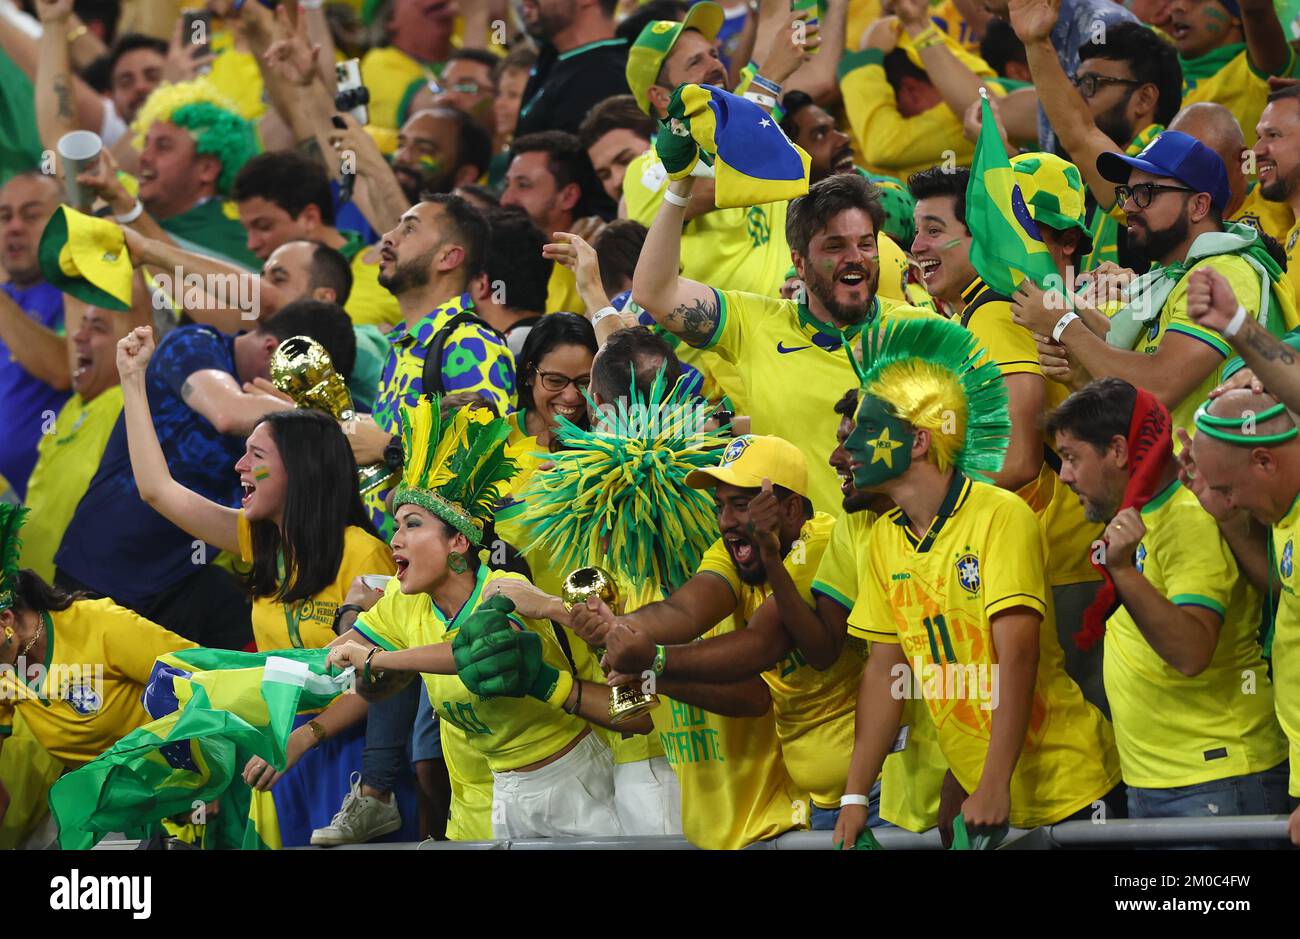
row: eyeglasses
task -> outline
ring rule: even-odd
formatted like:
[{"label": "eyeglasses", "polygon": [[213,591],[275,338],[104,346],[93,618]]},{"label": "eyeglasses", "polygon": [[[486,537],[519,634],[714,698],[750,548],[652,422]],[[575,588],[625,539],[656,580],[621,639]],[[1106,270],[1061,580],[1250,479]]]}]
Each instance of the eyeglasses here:
[{"label": "eyeglasses", "polygon": [[495,90],[489,86],[484,86],[473,80],[464,80],[444,85],[440,84],[436,79],[430,79],[427,84],[431,93],[437,95],[447,92],[454,92],[464,94],[478,94],[485,91],[491,92]]},{"label": "eyeglasses", "polygon": [[562,392],[572,383],[579,392],[585,391],[589,386],[591,380],[589,374],[576,378],[572,378],[557,372],[551,372],[538,370],[537,375],[545,389],[552,392]]},{"label": "eyeglasses", "polygon": [[1114,78],[1094,73],[1083,73],[1075,76],[1071,79],[1072,83],[1080,92],[1084,98],[1092,98],[1104,85],[1119,84],[1136,86],[1144,83],[1140,81],[1131,79]]},{"label": "eyeglasses", "polygon": [[1137,208],[1144,209],[1150,205],[1156,192],[1175,192],[1196,193],[1200,190],[1183,187],[1151,183],[1142,183],[1134,186],[1118,185],[1115,188],[1117,203],[1122,206],[1128,199],[1132,199]]}]

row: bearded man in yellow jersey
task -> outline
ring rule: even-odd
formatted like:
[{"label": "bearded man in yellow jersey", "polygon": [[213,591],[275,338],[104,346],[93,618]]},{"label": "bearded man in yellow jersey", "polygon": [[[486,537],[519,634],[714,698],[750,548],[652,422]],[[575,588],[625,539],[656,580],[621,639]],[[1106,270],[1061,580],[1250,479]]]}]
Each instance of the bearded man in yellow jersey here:
[{"label": "bearded man in yellow jersey", "polygon": [[1179,481],[1170,438],[1144,452],[1134,431],[1151,411],[1168,427],[1168,413],[1148,394],[1119,379],[1101,379],[1070,395],[1049,417],[1048,428],[1062,457],[1062,479],[1078,496],[1090,521],[1107,521],[1103,562],[1113,584],[1105,625],[1104,676],[1127,795],[1128,817],[1259,815],[1282,813],[1286,808],[1287,746],[1274,714],[1273,691],[1259,644],[1260,596],[1240,571],[1214,520]]},{"label": "bearded man in yellow jersey", "polygon": [[[1254,150],[1259,181],[1259,190],[1264,199],[1287,204],[1294,213],[1300,210],[1300,85],[1292,85],[1272,93],[1257,125],[1258,137]],[[1300,251],[1296,250],[1300,237],[1300,221],[1285,236],[1283,243],[1287,258],[1287,278],[1295,290],[1300,304]]]},{"label": "bearded man in yellow jersey", "polygon": [[1007,826],[1032,827],[1091,812],[1120,782],[1111,728],[1064,671],[1044,569],[1044,537],[1031,509],[1017,496],[972,478],[1000,469],[1008,430],[1005,389],[996,364],[978,361],[975,339],[954,322],[913,320],[882,324],[864,339],[865,370],[855,428],[847,441],[855,487],[888,495],[898,507],[876,522],[870,537],[868,575],[858,584],[865,604],[855,632],[873,643],[859,691],[855,746],[834,841],[845,847],[855,845],[867,821],[867,794],[897,736],[905,697],[923,696],[951,771],[968,796],[960,809],[968,828],[995,833]]},{"label": "bearded man in yellow jersey", "polygon": [[[857,380],[846,351],[866,325],[883,318],[932,317],[936,314],[878,296],[879,262],[878,236],[884,217],[875,187],[859,176],[840,173],[814,184],[807,195],[791,201],[785,229],[796,271],[806,288],[806,303],[715,288],[678,275],[684,207],[668,199],[663,203],[647,236],[634,277],[632,298],[666,328],[693,346],[714,350],[721,358],[736,365],[746,386],[751,429],[758,434],[779,434],[799,448],[808,459],[809,497],[817,506],[835,507],[841,496],[838,480],[826,461],[834,444],[837,420],[832,406]],[[684,203],[692,191],[694,178],[671,182],[667,192]]]}]

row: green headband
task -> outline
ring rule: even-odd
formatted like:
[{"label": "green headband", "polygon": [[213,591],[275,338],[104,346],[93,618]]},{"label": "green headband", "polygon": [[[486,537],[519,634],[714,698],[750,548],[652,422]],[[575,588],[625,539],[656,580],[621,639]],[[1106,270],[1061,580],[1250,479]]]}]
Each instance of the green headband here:
[{"label": "green headband", "polygon": [[420,507],[433,514],[461,533],[476,547],[481,546],[482,536],[482,526],[461,507],[445,498],[438,493],[427,489],[403,486],[397,489],[393,498],[393,510],[404,504],[412,504]]},{"label": "green headband", "polygon": [[1283,404],[1278,403],[1257,415],[1244,415],[1238,418],[1229,418],[1213,416],[1208,413],[1208,400],[1199,407],[1194,416],[1194,423],[1198,430],[1216,439],[1238,446],[1271,446],[1294,440],[1300,432],[1294,425],[1288,430],[1272,434],[1251,434],[1241,433],[1242,429],[1248,422],[1252,424],[1266,421],[1284,414],[1286,410]]}]

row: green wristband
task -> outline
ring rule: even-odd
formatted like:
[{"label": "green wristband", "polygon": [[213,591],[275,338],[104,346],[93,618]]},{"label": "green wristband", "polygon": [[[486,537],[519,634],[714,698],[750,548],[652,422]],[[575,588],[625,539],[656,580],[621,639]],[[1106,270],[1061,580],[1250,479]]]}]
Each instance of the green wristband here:
[{"label": "green wristband", "polygon": [[657,676],[662,676],[665,670],[666,664],[666,647],[663,645],[656,645],[652,667],[653,673]]}]

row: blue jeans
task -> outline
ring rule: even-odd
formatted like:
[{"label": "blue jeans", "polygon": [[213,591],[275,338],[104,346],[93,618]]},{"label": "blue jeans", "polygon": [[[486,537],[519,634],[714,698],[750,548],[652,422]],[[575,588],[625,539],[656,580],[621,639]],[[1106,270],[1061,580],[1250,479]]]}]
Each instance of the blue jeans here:
[{"label": "blue jeans", "polygon": [[384,700],[371,703],[367,716],[366,743],[362,755],[362,784],[382,792],[393,792],[399,777],[409,765],[408,751],[412,738],[412,731],[421,698],[427,699],[424,682],[417,676],[402,691]]},{"label": "blue jeans", "polygon": [[[412,735],[411,760],[414,763],[443,758],[440,735],[440,725],[426,692],[419,695],[419,702]],[[422,690],[426,689],[421,680]]]},{"label": "blue jeans", "polygon": [[[1129,786],[1127,790],[1128,810],[1130,818],[1181,817],[1213,817],[1243,815],[1288,815],[1288,789],[1289,764],[1284,762],[1269,770],[1186,786],[1158,789]],[[1210,847],[1246,848],[1254,846],[1248,843],[1234,843],[1222,845],[1204,845]],[[1260,847],[1278,847],[1274,844],[1265,844]]]},{"label": "blue jeans", "polygon": [[[810,826],[811,830],[834,830],[840,813],[840,808],[822,808],[813,803],[811,809]],[[879,804],[881,788],[881,784],[878,779],[873,785],[868,795],[868,813],[867,828],[891,828],[897,827],[879,817]]]}]

